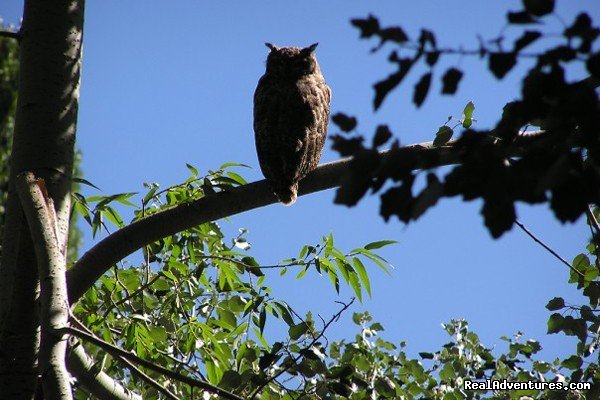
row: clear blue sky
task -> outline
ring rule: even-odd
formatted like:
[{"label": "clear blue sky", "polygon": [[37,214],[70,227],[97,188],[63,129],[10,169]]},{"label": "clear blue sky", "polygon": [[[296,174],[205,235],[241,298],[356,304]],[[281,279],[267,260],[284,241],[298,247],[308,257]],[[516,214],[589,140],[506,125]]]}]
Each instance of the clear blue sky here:
[{"label": "clear blue sky", "polygon": [[[441,97],[438,77],[423,107],[417,110],[411,102],[413,85],[421,74],[415,73],[386,100],[380,112],[372,113],[373,84],[393,71],[385,59],[391,47],[372,56],[369,51],[376,43],[358,39],[358,31],[350,25],[349,19],[375,13],[384,25],[400,24],[414,38],[423,26],[436,32],[440,46],[477,48],[477,34],[494,39],[503,28],[505,11],[520,9],[520,1],[382,1],[376,2],[320,1],[206,2],[190,1],[162,2],[158,1],[130,2],[107,0],[87,2],[84,49],[84,65],[77,146],[83,151],[84,176],[108,193],[142,191],[142,182],[159,182],[164,188],[187,178],[186,162],[205,172],[226,162],[241,162],[254,168],[242,171],[248,181],[262,179],[255,153],[252,125],[252,96],[267,54],[266,41],[281,45],[306,45],[319,41],[317,54],[325,77],[333,92],[332,113],[340,111],[359,117],[359,131],[370,137],[377,124],[387,123],[403,144],[428,141],[450,114],[460,118],[463,106],[470,100],[475,103],[476,128],[490,128],[498,119],[503,105],[519,96],[523,64],[499,83],[485,68],[485,62],[474,58],[450,58],[435,68],[439,77],[446,66],[457,65],[467,73],[456,96]],[[568,270],[516,228],[495,242],[483,226],[478,201],[466,203],[456,199],[444,200],[417,222],[407,226],[395,221],[386,224],[378,215],[378,198],[367,198],[352,210],[333,204],[334,190],[303,197],[292,207],[273,205],[222,221],[223,230],[235,234],[240,227],[249,228],[250,253],[265,265],[296,255],[302,244],[319,242],[321,235],[333,233],[338,247],[347,250],[380,238],[400,241],[381,253],[395,266],[391,279],[373,266],[371,270],[374,297],[351,311],[369,310],[387,329],[382,335],[393,342],[407,340],[410,353],[438,350],[447,340],[439,324],[454,318],[466,318],[487,346],[502,345],[498,337],[520,331],[541,341],[546,359],[574,351],[573,341],[562,336],[544,334],[549,313],[543,308],[550,298],[559,295],[576,304],[582,301],[567,283]],[[338,309],[335,300],[347,301],[352,293],[344,287],[338,298],[326,277],[296,281],[292,273],[281,280],[275,272],[269,284],[297,310],[319,312],[326,319]],[[556,221],[545,206],[518,208],[519,219],[569,261],[582,250],[590,232],[582,221],[565,227]],[[596,18],[600,16],[598,0],[558,0],[558,13],[569,23],[578,11],[587,9]],[[8,22],[19,22],[22,0],[4,0],[0,6],[0,15]],[[354,335],[349,312],[328,336],[330,340]],[[322,162],[339,158],[327,143]],[[557,20],[550,18],[548,30],[563,31]],[[87,234],[86,249],[94,243]],[[584,77],[575,70],[570,77]]]}]

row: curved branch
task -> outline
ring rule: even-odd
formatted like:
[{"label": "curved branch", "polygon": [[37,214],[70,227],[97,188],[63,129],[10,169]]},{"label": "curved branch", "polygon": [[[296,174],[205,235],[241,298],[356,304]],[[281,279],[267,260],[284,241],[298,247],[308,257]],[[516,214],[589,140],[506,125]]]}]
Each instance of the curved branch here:
[{"label": "curved branch", "polygon": [[[87,354],[79,342],[73,337],[71,337],[69,359],[74,358],[75,366],[79,368],[79,372],[82,377],[82,384],[95,396],[101,399],[105,399],[113,400],[116,395],[119,400],[142,400],[141,396],[128,390],[119,384],[112,378],[102,371],[94,369],[94,362]],[[132,375],[136,375],[167,398],[171,400],[179,400],[179,398],[172,393],[165,387],[149,376],[142,371],[130,361],[120,356],[112,355],[127,367]],[[93,332],[86,327],[83,323],[73,316],[71,316],[71,321],[76,327],[94,337]]]},{"label": "curved branch", "polygon": [[[225,191],[209,195],[193,202],[181,204],[173,208],[155,214],[131,224],[108,236],[86,252],[68,272],[68,286],[71,303],[77,301],[94,282],[113,265],[120,260],[147,244],[197,225],[265,206],[277,202],[264,179]],[[418,160],[413,169],[428,168],[454,164],[460,161],[461,154],[454,139],[444,146],[433,146],[433,142],[425,142],[406,146],[391,150],[396,155],[403,155]],[[323,164],[301,181],[299,187],[299,196],[333,188],[339,186],[352,160],[350,157]],[[538,134],[528,134],[520,137],[513,151],[515,156],[521,154],[521,145],[526,145],[544,135]],[[384,155],[389,151],[384,151],[380,154]],[[498,139],[488,136],[493,141]]]},{"label": "curved branch", "polygon": [[96,345],[104,350],[111,355],[121,357],[127,360],[140,365],[148,369],[163,375],[169,378],[177,380],[186,384],[192,387],[196,387],[229,400],[244,400],[243,398],[226,390],[205,381],[196,380],[165,368],[139,357],[134,354],[113,345],[102,340],[97,337],[82,330],[71,327],[63,327],[61,331],[71,334]]},{"label": "curved branch", "polygon": [[102,400],[142,400],[141,396],[126,389],[106,373],[97,369],[93,360],[85,351],[81,343],[73,343],[68,354],[68,365],[70,373],[96,398]]}]

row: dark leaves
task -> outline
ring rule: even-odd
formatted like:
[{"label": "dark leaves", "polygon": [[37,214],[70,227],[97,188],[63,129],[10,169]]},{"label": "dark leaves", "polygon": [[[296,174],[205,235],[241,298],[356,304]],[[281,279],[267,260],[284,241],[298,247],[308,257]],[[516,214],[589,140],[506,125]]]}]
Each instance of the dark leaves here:
[{"label": "dark leaves", "polygon": [[428,93],[431,83],[432,73],[430,72],[423,75],[417,84],[416,84],[413,97],[413,101],[417,107],[420,107],[424,101]]},{"label": "dark leaves", "polygon": [[348,138],[344,137],[340,135],[332,135],[331,139],[333,143],[332,145],[332,149],[340,153],[341,156],[345,157],[353,155],[363,149],[364,149],[362,143],[364,139],[362,137]]},{"label": "dark leaves", "polygon": [[401,27],[394,27],[380,28],[379,21],[371,15],[365,19],[355,19],[351,20],[352,25],[356,27],[360,30],[360,38],[369,38],[373,36],[377,36],[381,39],[379,45],[372,50],[373,52],[379,50],[385,43],[389,41],[397,43],[402,43],[407,42],[409,38]]},{"label": "dark leaves", "polygon": [[592,27],[591,19],[587,13],[580,13],[577,17],[574,23],[564,31],[564,36],[568,38],[579,37],[581,41],[578,51],[583,53],[587,53],[591,50],[592,42],[597,38],[600,33],[600,29]]},{"label": "dark leaves", "polygon": [[410,175],[403,183],[401,186],[392,188],[381,195],[381,199],[380,214],[387,223],[391,216],[395,215],[406,224],[410,221],[412,214],[412,204],[414,199],[412,195],[412,186],[414,182],[414,176]]},{"label": "dark leaves", "polygon": [[549,50],[543,54],[538,57],[538,66],[549,65],[554,64],[560,61],[568,62],[576,58],[576,54],[575,50],[570,47],[565,45],[566,46],[559,46],[555,48]]},{"label": "dark leaves", "polygon": [[522,11],[518,12],[508,12],[507,17],[509,23],[514,24],[524,24],[537,23],[537,21],[532,15],[525,11]]},{"label": "dark leaves", "polygon": [[437,62],[439,58],[440,54],[440,52],[438,51],[431,51],[433,52],[428,52],[426,55],[426,62],[428,66],[433,67]]},{"label": "dark leaves", "polygon": [[542,36],[541,32],[535,31],[526,31],[520,38],[515,41],[513,52],[518,52]]},{"label": "dark leaves", "polygon": [[559,297],[555,297],[547,303],[546,308],[550,311],[554,311],[559,310],[565,307],[565,302],[563,298]]},{"label": "dark leaves", "polygon": [[584,188],[582,185],[586,184],[579,179],[569,179],[564,182],[553,190],[552,191],[552,196],[550,205],[558,219],[563,222],[574,222],[584,213],[587,207],[586,199],[577,194],[581,192]]},{"label": "dark leaves", "polygon": [[432,49],[436,49],[437,47],[435,35],[429,30],[425,29],[421,29],[421,32],[418,40],[421,47],[422,48],[426,48],[424,47],[428,44],[430,45]]},{"label": "dark leaves", "polygon": [[373,147],[376,148],[386,143],[392,136],[392,134],[387,125],[379,125],[376,130],[375,135],[373,139]]},{"label": "dark leaves", "polygon": [[[550,46],[537,50],[539,40],[544,35],[536,30],[523,30],[510,49],[503,49],[503,37],[491,41],[480,40],[479,56],[488,57],[488,68],[497,79],[502,79],[515,67],[521,52],[535,45],[538,55],[530,55],[536,63],[522,80],[522,98],[507,104],[500,120],[493,130],[477,132],[469,129],[473,122],[473,104],[469,103],[460,122],[466,130],[459,140],[452,142],[461,158],[456,166],[443,178],[430,174],[425,188],[415,197],[412,193],[415,170],[439,163],[439,158],[446,149],[427,148],[422,152],[415,152],[395,146],[382,157],[365,156],[390,140],[392,134],[386,126],[380,124],[373,138],[371,149],[366,149],[359,139],[344,140],[334,136],[334,147],[344,155],[359,155],[352,166],[352,171],[345,176],[336,196],[336,202],[353,205],[370,190],[374,193],[384,188],[386,183],[394,185],[382,194],[380,213],[387,222],[394,215],[406,223],[419,217],[442,197],[460,195],[464,200],[483,199],[481,214],[492,236],[496,238],[511,228],[515,218],[515,202],[538,203],[547,202],[560,221],[574,221],[585,211],[588,204],[600,203],[600,167],[600,140],[597,133],[600,129],[600,111],[598,107],[598,95],[592,86],[600,76],[600,53],[590,53],[600,33],[587,13],[581,13],[562,35],[567,38],[554,47]],[[422,58],[427,68],[415,85],[412,100],[418,108],[424,103],[430,90],[434,67],[447,52],[437,48],[436,36],[427,29],[422,29],[417,40],[411,41],[401,28],[393,27],[382,29],[376,19],[370,16],[365,19],[353,20],[353,25],[361,29],[361,37],[379,37],[381,45],[386,42],[398,43],[400,48],[391,52],[388,61],[397,66],[397,71],[375,84],[374,109],[378,109],[389,94],[402,83],[412,68]],[[554,0],[523,0],[523,9],[506,15],[511,24],[540,23],[542,18],[554,11]],[[524,126],[536,125],[545,131],[543,139],[531,136],[537,147],[518,146],[518,157],[511,159],[515,152],[515,143]],[[567,83],[564,70],[572,61],[583,61],[592,77],[583,83]],[[463,71],[449,67],[442,76],[442,94],[455,94],[463,76]],[[445,123],[436,134],[433,146],[445,146],[454,135],[453,129]],[[452,50],[461,54],[463,48]],[[347,128],[351,130],[356,126],[351,124]]]},{"label": "dark leaves", "polygon": [[564,34],[566,37],[570,38],[578,36],[582,38],[590,34],[593,29],[591,22],[591,19],[587,13],[580,13],[572,25],[565,29]]},{"label": "dark leaves", "polygon": [[364,149],[355,153],[347,171],[342,177],[340,186],[336,193],[334,203],[339,204],[343,204],[347,206],[354,206],[365,195],[371,184],[376,168],[379,166],[380,156],[376,150],[368,150]]},{"label": "dark leaves", "polygon": [[485,201],[484,205],[481,211],[486,226],[490,232],[493,238],[497,239],[505,232],[511,229],[512,226],[516,217],[513,202],[503,198],[493,198]]},{"label": "dark leaves", "polygon": [[553,12],[554,8],[554,0],[523,0],[523,4],[527,12],[535,16],[540,17]]},{"label": "dark leaves", "polygon": [[445,144],[451,139],[453,134],[453,130],[448,126],[444,125],[439,128],[433,143],[434,146],[440,146]]},{"label": "dark leaves", "polygon": [[598,79],[600,79],[600,52],[596,52],[587,59],[586,64],[587,69],[591,75]]},{"label": "dark leaves", "polygon": [[381,39],[382,43],[386,41],[392,41],[398,43],[403,43],[408,41],[408,37],[402,28],[398,27],[388,27],[390,28],[381,29],[378,33]]},{"label": "dark leaves", "polygon": [[444,192],[442,184],[434,173],[428,173],[427,178],[427,185],[415,199],[414,203],[412,206],[412,219],[416,220],[425,213],[427,209],[435,205],[442,196]]},{"label": "dark leaves", "polygon": [[455,68],[451,68],[447,70],[442,79],[443,85],[442,94],[454,94],[457,90],[458,85],[463,76],[463,72]]},{"label": "dark leaves", "polygon": [[515,66],[516,62],[516,57],[515,53],[501,52],[490,53],[489,60],[489,68],[496,77],[496,78],[501,79]]},{"label": "dark leaves", "polygon": [[352,19],[351,24],[360,30],[360,38],[368,38],[376,34],[379,30],[379,24],[378,19],[373,16],[374,15],[369,15],[369,17],[365,19]]},{"label": "dark leaves", "polygon": [[374,105],[374,109],[377,110],[381,105],[383,101],[388,94],[392,90],[401,82],[409,71],[413,64],[413,61],[410,59],[400,59],[398,62],[399,68],[398,72],[390,75],[384,80],[379,82],[374,85],[375,92]]},{"label": "dark leaves", "polygon": [[357,125],[357,118],[348,116],[342,113],[337,113],[332,116],[332,122],[338,126],[341,130],[345,132],[349,132],[355,129]]}]

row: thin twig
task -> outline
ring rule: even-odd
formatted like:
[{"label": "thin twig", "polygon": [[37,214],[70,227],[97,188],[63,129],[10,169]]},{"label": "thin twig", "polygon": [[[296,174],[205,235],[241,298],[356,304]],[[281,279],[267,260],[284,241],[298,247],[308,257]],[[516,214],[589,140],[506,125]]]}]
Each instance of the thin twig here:
[{"label": "thin twig", "polygon": [[595,228],[596,234],[600,234],[600,226],[598,221],[595,216],[592,208],[591,205],[588,205],[586,212],[589,220],[592,226]]},{"label": "thin twig", "polygon": [[582,278],[586,276],[575,268],[567,261],[542,241],[524,226],[520,221],[515,219],[515,224],[518,226],[529,236],[537,243],[539,244],[556,258],[571,269],[571,270]]},{"label": "thin twig", "polygon": [[[343,305],[340,311],[337,312],[324,326],[322,330],[310,343],[305,349],[309,349],[314,346],[319,339],[324,336],[325,333],[329,326],[340,318],[341,314],[345,312],[354,302],[355,298],[353,297],[349,303],[337,302]],[[270,383],[286,372],[291,366],[291,362],[290,365],[280,370],[272,376],[257,388],[249,397],[249,399],[253,399]],[[294,358],[293,363],[297,365],[300,359],[304,356],[302,351],[299,355]]]},{"label": "thin twig", "polygon": [[592,240],[594,244],[594,253],[596,257],[596,266],[600,266],[600,226],[596,218],[591,205],[588,205],[586,212],[587,217],[590,225],[590,229],[592,234]]},{"label": "thin twig", "polygon": [[22,35],[20,31],[15,32],[11,31],[0,31],[0,37],[4,37],[13,39],[18,40],[22,39]]},{"label": "thin twig", "polygon": [[139,357],[134,354],[124,350],[100,339],[93,335],[91,335],[84,331],[73,327],[64,327],[57,330],[80,338],[90,342],[101,348],[113,356],[119,356],[172,379],[182,382],[192,387],[196,387],[206,391],[220,396],[229,400],[244,400],[243,398],[226,390],[207,382],[194,379],[177,373],[148,361]]}]

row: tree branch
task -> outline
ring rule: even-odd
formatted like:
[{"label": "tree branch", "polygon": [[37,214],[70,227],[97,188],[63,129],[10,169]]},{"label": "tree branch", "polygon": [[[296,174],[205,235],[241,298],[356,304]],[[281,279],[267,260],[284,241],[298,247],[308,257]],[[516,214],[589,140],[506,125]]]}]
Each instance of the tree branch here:
[{"label": "tree branch", "polygon": [[[69,298],[74,302],[107,270],[120,260],[147,244],[197,225],[265,206],[277,202],[276,198],[269,188],[265,179],[207,196],[193,202],[181,204],[173,208],[157,213],[128,225],[105,238],[85,253],[67,273],[68,279]],[[429,142],[410,145],[392,150],[397,155],[404,155],[420,160],[413,169],[437,167],[459,163],[461,157],[459,149],[455,146],[456,140],[451,140],[447,145],[438,147]],[[320,165],[299,183],[299,196],[333,188],[339,186],[352,160],[350,157],[336,161]],[[522,152],[522,147],[543,137],[543,134],[529,134],[518,137],[511,156],[519,156]],[[489,135],[489,140],[497,140]],[[380,153],[385,157],[386,151]]]},{"label": "tree branch", "polygon": [[152,363],[118,347],[117,347],[79,329],[67,326],[60,330],[78,337],[94,344],[101,348],[111,355],[121,357],[172,379],[177,380],[193,387],[196,387],[229,400],[244,400],[242,397],[204,381],[200,381],[180,374]]},{"label": "tree branch", "polygon": [[41,332],[41,341],[39,355],[39,370],[41,374],[45,397],[53,399],[72,399],[71,387],[65,361],[67,346],[67,336],[56,331],[68,324],[69,306],[67,298],[66,281],[66,264],[57,235],[57,219],[52,201],[46,191],[44,180],[38,179],[31,173],[22,173],[17,176],[17,188],[19,196],[30,230],[36,254],[40,284],[40,296],[41,310],[40,314]]},{"label": "tree branch", "polygon": [[20,40],[22,37],[22,35],[20,31],[15,32],[11,31],[0,31],[0,37],[11,38],[11,39]]},{"label": "tree branch", "polygon": [[125,388],[104,372],[96,368],[93,359],[87,355],[81,343],[76,340],[72,340],[68,354],[68,364],[69,370],[76,379],[96,398],[100,400],[142,400],[141,396]]},{"label": "tree branch", "polygon": [[[305,347],[305,349],[309,349],[315,345],[320,338],[324,336],[326,331],[333,322],[338,321],[340,317],[354,302],[355,298],[353,297],[349,303],[345,303],[339,302],[343,307],[335,314],[332,317],[327,323],[324,323],[324,327],[318,335],[312,339],[308,346]],[[260,394],[263,388],[264,388],[270,383],[276,380],[280,376],[287,372],[291,367],[291,365],[281,369],[276,373],[259,386],[249,397],[249,399],[253,399]],[[305,355],[301,352],[292,360],[296,366],[300,360]]]},{"label": "tree branch", "polygon": [[581,279],[585,277],[583,273],[579,271],[575,268],[567,261],[542,241],[534,234],[525,227],[520,221],[515,219],[515,224],[527,234],[531,238],[556,258],[568,267],[575,273],[581,277]]},{"label": "tree branch", "polygon": [[[174,400],[178,400],[180,399],[162,385],[142,371],[132,363],[122,357],[112,355],[122,363],[125,364],[130,371],[132,375],[136,375],[153,387],[159,392],[163,394],[167,399]],[[90,335],[94,336],[93,332],[87,328],[84,324],[72,315],[71,315],[70,319],[77,328],[88,333]],[[106,390],[98,387],[95,377],[93,377],[94,382],[89,382],[89,380],[85,383],[91,383],[97,389]],[[127,393],[128,396],[136,396],[132,399],[142,400],[140,396],[136,394],[131,394]],[[77,346],[83,348],[77,343],[73,344],[69,347]],[[109,376],[105,374],[106,376],[105,380],[113,380]],[[113,381],[114,386],[118,384]],[[92,390],[92,388],[85,386],[89,389]],[[83,351],[83,355],[87,356]],[[110,397],[109,399],[111,400],[114,398]],[[89,362],[93,365],[92,361]],[[126,388],[121,390],[127,390]]]}]

